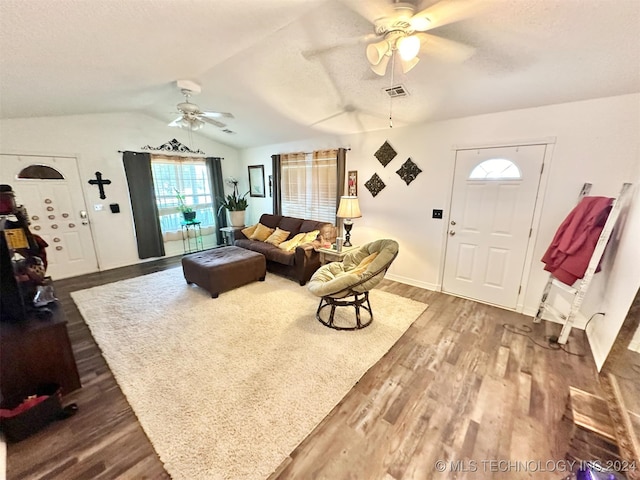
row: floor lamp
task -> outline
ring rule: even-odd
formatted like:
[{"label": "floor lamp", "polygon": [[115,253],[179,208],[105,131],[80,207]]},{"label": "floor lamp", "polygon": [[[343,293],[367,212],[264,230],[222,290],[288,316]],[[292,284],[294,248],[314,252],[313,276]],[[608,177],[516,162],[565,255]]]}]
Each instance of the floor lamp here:
[{"label": "floor lamp", "polygon": [[352,246],[350,239],[350,234],[353,224],[352,219],[362,217],[359,205],[357,196],[341,196],[340,202],[336,216],[339,218],[344,218],[343,223],[345,231],[345,241],[343,246],[348,247]]}]

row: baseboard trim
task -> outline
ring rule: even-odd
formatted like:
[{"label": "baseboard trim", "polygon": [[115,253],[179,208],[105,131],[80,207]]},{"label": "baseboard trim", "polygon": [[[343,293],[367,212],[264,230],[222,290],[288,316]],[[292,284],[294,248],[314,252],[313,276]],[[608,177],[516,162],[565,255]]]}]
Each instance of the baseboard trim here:
[{"label": "baseboard trim", "polygon": [[440,285],[417,281],[413,279],[399,275],[387,274],[384,277],[390,280],[416,287],[422,288],[433,291],[440,291],[441,289]]}]

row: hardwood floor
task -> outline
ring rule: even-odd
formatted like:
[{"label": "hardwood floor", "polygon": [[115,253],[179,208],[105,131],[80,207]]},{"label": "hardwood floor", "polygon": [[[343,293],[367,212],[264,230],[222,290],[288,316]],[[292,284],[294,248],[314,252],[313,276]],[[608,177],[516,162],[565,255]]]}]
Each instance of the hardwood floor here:
[{"label": "hardwood floor", "polygon": [[[541,345],[546,345],[545,336],[559,333],[559,326],[547,323],[534,325],[531,318],[482,304],[385,280],[379,288],[429,304],[429,308],[408,330],[395,346],[372,368],[322,422],[282,463],[270,479],[421,479],[442,478],[507,479],[532,478],[561,479],[564,472],[543,473],[491,471],[489,460],[533,461],[562,460],[566,454],[570,425],[562,419],[570,385],[592,393],[600,394],[595,367],[582,330],[573,330],[568,349],[587,354],[581,357],[537,346],[528,338],[503,328],[503,324],[526,325],[534,330],[528,335]],[[8,479],[39,478],[58,479],[169,478],[112,375],[90,333],[70,297],[69,292],[177,266],[179,257],[56,282],[56,292],[69,320],[69,331],[84,388],[66,396],[63,403],[77,402],[80,411],[73,417],[53,424],[31,438],[8,446],[7,469]],[[460,467],[470,467],[475,461],[477,472],[451,472],[451,462],[466,460]],[[434,467],[436,459],[447,461],[445,473],[438,473]]]}]

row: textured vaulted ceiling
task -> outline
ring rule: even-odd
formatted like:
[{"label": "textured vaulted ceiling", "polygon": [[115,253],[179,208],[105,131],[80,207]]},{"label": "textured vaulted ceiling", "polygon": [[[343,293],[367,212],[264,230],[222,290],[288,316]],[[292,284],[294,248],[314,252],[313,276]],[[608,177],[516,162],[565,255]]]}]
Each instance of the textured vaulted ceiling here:
[{"label": "textured vaulted ceiling", "polygon": [[[241,148],[312,137],[325,132],[346,133],[388,128],[390,101],[382,89],[391,85],[391,74],[379,78],[369,70],[362,37],[374,31],[370,20],[394,2],[387,0],[0,0],[0,117],[7,118],[138,111],[168,122],[175,118],[176,104],[183,99],[174,81],[187,78],[202,84],[202,93],[191,99],[203,109],[232,112],[236,117],[225,122],[236,134],[231,136],[208,124],[202,133],[221,142]],[[419,10],[436,4],[433,11],[447,22],[428,33],[472,47],[467,57],[454,59],[440,44],[425,45],[418,65],[405,76],[396,70],[393,83],[403,83],[411,96],[393,100],[394,126],[527,107],[636,92],[640,91],[640,0],[445,0],[440,3],[431,0],[416,2]]]}]

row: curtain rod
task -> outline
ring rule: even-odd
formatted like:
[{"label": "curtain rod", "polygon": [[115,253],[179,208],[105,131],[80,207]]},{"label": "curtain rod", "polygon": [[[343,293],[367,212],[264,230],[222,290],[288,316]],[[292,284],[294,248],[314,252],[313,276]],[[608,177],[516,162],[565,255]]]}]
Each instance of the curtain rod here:
[{"label": "curtain rod", "polygon": [[[277,155],[294,154],[312,154],[316,152],[316,151],[331,150],[333,149],[331,148],[327,148],[325,149],[320,149],[313,152],[306,152],[296,151],[285,153],[280,153]],[[342,147],[338,147],[338,149],[341,148],[347,151],[351,151],[351,148]]]}]

